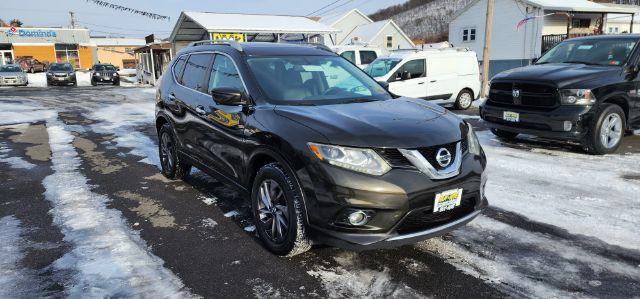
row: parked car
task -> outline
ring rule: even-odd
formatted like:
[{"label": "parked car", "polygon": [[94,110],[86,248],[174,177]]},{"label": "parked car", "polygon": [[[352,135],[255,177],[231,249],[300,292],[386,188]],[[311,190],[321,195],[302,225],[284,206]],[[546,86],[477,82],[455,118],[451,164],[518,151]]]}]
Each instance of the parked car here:
[{"label": "parked car", "polygon": [[606,154],[616,152],[626,131],[640,127],[640,99],[637,94],[640,82],[638,77],[640,53],[638,49],[638,42],[640,35],[604,35],[598,36],[577,38],[564,41],[550,50],[537,61],[535,65],[506,71],[495,76],[491,82],[488,99],[481,107],[480,114],[496,136],[506,139],[515,138],[519,133],[530,134],[550,138],[580,142],[588,152],[596,154]]},{"label": "parked car", "polygon": [[120,77],[118,73],[118,68],[110,64],[96,64],[92,66],[90,71],[91,85],[95,86],[99,83],[106,83],[114,85],[120,85]]},{"label": "parked car", "polygon": [[6,65],[0,65],[0,86],[28,86],[28,80],[27,76],[20,67],[19,65],[15,64],[10,64]]},{"label": "parked car", "polygon": [[367,66],[377,58],[389,54],[385,49],[374,47],[370,47],[362,45],[344,45],[342,46],[336,46],[331,49],[338,54],[351,62],[361,68],[365,68]]},{"label": "parked car", "polygon": [[466,49],[454,48],[446,48],[435,50],[414,50],[394,51],[389,56],[380,58],[370,64],[365,70],[369,75],[380,81],[385,81],[389,83],[389,89],[392,93],[402,96],[418,98],[429,100],[441,100],[441,103],[453,103],[456,109],[468,109],[474,100],[478,98],[480,90],[480,78],[477,57],[475,53]]},{"label": "parked car", "polygon": [[15,63],[20,65],[21,68],[26,72],[32,73],[39,72],[44,72],[47,70],[48,64],[44,62],[40,62],[39,60],[32,58],[19,58],[17,59],[16,59]]},{"label": "parked car", "polygon": [[396,98],[360,69],[332,52],[310,46],[264,43],[219,43],[201,42],[182,49],[171,62],[157,91],[156,118],[162,173],[171,180],[185,177],[194,166],[251,196],[252,212],[258,234],[267,249],[278,255],[296,255],[318,243],[349,248],[386,248],[414,242],[442,234],[469,222],[488,205],[484,194],[486,157],[471,126],[444,108],[421,100],[404,97]]},{"label": "parked car", "polygon": [[70,63],[54,63],[50,65],[46,74],[47,80],[47,85],[59,85],[61,84],[66,85],[70,84],[75,86],[77,83],[76,73],[73,67]]}]

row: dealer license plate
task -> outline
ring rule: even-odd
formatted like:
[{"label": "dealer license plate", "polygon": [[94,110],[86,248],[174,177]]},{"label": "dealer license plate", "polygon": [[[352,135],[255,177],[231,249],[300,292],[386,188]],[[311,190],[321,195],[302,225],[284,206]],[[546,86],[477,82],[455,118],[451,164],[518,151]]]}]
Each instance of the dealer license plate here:
[{"label": "dealer license plate", "polygon": [[463,189],[461,187],[460,189],[456,189],[445,191],[441,193],[436,194],[435,198],[433,211],[434,213],[447,211],[452,209],[460,205],[461,203]]},{"label": "dealer license plate", "polygon": [[519,113],[507,111],[504,111],[503,114],[503,120],[511,122],[519,122]]},{"label": "dealer license plate", "polygon": [[110,79],[110,76],[109,75],[105,75],[104,77],[103,75],[103,79],[108,80]]},{"label": "dealer license plate", "polygon": [[55,80],[62,81],[63,81],[67,78],[61,77],[55,77]]}]

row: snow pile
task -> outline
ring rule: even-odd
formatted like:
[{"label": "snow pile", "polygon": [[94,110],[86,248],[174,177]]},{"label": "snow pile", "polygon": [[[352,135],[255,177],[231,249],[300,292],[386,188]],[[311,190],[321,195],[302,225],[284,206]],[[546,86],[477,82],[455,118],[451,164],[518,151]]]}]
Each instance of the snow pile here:
[{"label": "snow pile", "polygon": [[610,244],[640,251],[640,234],[637,233],[640,226],[640,162],[640,155],[618,155],[596,156],[541,148],[528,151],[517,146],[506,147],[489,132],[485,131],[477,133],[488,157],[487,172],[489,178],[486,189],[486,195],[492,205],[508,211],[512,211],[536,221],[553,225],[565,229],[571,233],[595,237]]},{"label": "snow pile", "polygon": [[146,96],[146,101],[137,101],[115,105],[108,105],[97,109],[88,115],[88,118],[100,121],[92,126],[92,130],[98,133],[105,134],[114,134],[118,137],[112,140],[120,147],[131,148],[130,154],[144,158],[140,162],[146,163],[160,167],[160,163],[157,144],[142,132],[141,127],[154,123],[155,115],[155,107],[153,102]]},{"label": "snow pile", "polygon": [[[42,72],[40,73],[32,73],[34,74],[29,73],[27,74],[28,80],[28,87],[46,87],[47,83],[46,72]],[[90,79],[90,73],[87,71],[76,71],[77,86],[91,86]]]},{"label": "snow pile", "polygon": [[21,123],[27,123],[39,121],[48,118],[55,116],[57,112],[49,110],[46,110],[41,107],[32,105],[24,104],[17,104],[9,102],[0,102],[0,125],[16,124]]},{"label": "snow pile", "polygon": [[151,253],[144,242],[136,232],[130,230],[120,212],[106,207],[109,198],[92,192],[87,184],[87,179],[78,172],[81,162],[75,149],[71,143],[74,138],[56,118],[47,121],[47,130],[52,153],[52,170],[55,172],[44,179],[43,184],[46,190],[45,196],[51,203],[54,223],[59,226],[67,241],[73,244],[73,250],[55,262],[54,266],[60,270],[71,271],[75,281],[67,286],[66,293],[71,297],[190,297],[179,278],[163,267],[163,261]]},{"label": "snow pile", "polygon": [[21,268],[20,264],[24,258],[25,246],[26,248],[25,240],[22,239],[23,231],[21,227],[21,222],[13,216],[0,217],[0,298],[33,298],[42,296],[40,289],[37,289],[40,285],[35,276],[30,269]]}]

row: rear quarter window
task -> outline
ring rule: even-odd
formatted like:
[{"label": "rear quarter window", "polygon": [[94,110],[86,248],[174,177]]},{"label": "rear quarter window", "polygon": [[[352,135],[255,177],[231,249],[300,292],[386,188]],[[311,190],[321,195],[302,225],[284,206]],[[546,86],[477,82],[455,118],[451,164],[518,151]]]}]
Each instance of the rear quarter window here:
[{"label": "rear quarter window", "polygon": [[187,55],[182,55],[184,56],[180,56],[176,61],[173,66],[173,72],[177,81],[180,83],[182,83],[182,76],[185,63]]}]

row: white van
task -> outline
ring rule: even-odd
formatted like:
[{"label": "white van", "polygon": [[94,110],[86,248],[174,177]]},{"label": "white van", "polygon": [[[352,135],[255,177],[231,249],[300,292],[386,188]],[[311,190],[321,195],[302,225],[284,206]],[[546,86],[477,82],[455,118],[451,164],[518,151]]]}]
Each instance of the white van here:
[{"label": "white van", "polygon": [[363,70],[379,81],[385,81],[389,83],[389,91],[396,95],[433,100],[440,100],[444,103],[454,103],[455,109],[468,109],[474,100],[478,98],[481,87],[478,62],[476,53],[463,48],[446,48],[442,49],[424,50],[420,51],[414,50],[394,51],[390,55],[376,59]]},{"label": "white van", "polygon": [[342,46],[338,46],[332,47],[332,50],[339,55],[343,57],[359,67],[364,68],[379,57],[389,54],[386,50],[374,47],[369,47],[362,45],[344,45]]}]

